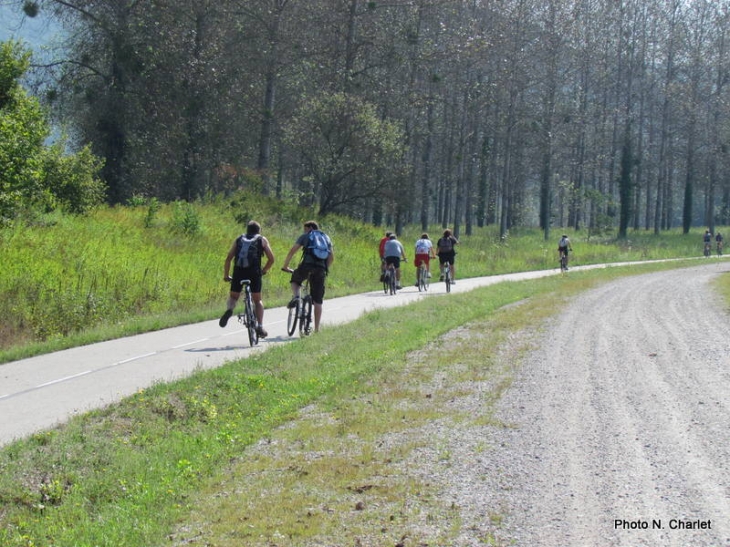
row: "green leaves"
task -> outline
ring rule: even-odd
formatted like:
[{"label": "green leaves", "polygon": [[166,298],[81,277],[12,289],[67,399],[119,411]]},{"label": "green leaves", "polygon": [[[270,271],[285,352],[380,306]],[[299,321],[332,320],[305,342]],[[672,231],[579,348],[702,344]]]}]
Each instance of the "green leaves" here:
[{"label": "green leaves", "polygon": [[287,130],[287,137],[291,147],[297,149],[305,161],[320,196],[320,214],[348,211],[369,198],[380,196],[398,182],[406,148],[403,135],[399,125],[378,115],[375,106],[356,96],[343,93],[335,93],[327,95],[319,95],[304,104]]},{"label": "green leaves", "polygon": [[74,155],[65,155],[63,142],[49,147],[45,143],[50,134],[50,126],[37,98],[28,95],[18,82],[29,66],[30,54],[15,42],[0,43],[0,226],[12,223],[16,218],[49,211],[59,207],[71,213],[83,213],[104,199],[104,186],[95,175],[102,166],[87,148]]}]

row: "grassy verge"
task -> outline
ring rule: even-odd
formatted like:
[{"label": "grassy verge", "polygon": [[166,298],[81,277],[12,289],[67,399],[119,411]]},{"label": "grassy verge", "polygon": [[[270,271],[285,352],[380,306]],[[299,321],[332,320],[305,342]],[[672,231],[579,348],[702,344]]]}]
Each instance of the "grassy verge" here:
[{"label": "grassy verge", "polygon": [[[236,500],[226,510],[224,521],[215,505],[193,518],[190,511],[208,506],[207,501],[229,477],[231,490],[238,488],[235,478],[253,471],[241,466],[241,456],[252,443],[272,436],[273,431],[311,403],[324,400],[327,412],[337,412],[336,426],[322,429],[340,436],[339,443],[351,434],[372,441],[384,430],[397,428],[399,404],[383,399],[376,416],[382,415],[381,408],[390,412],[381,420],[364,420],[365,408],[347,405],[365,393],[398,393],[402,403],[410,399],[410,389],[397,390],[409,356],[458,326],[493,320],[495,312],[510,304],[527,300],[527,304],[511,308],[508,331],[540,319],[537,310],[557,311],[565,297],[610,278],[673,265],[654,265],[573,273],[569,276],[495,285],[467,293],[425,299],[405,308],[375,311],[357,321],[211,371],[203,371],[177,383],[157,385],[106,409],[83,415],[60,427],[5,447],[0,454],[0,544],[9,547],[57,545],[92,546],[148,546],[165,544],[175,522],[227,522],[234,517]],[[337,524],[323,511],[318,524],[300,519],[311,498],[300,496],[286,503],[259,506],[241,530],[249,531],[251,525],[265,527],[255,532],[261,537],[275,533],[264,528],[280,521],[288,528],[289,544],[312,537],[339,533]],[[291,463],[299,490],[304,492],[319,473],[303,450],[301,459]],[[479,371],[479,359],[494,353],[499,337],[479,347],[470,368]],[[361,480],[352,476],[332,485],[335,499]],[[334,459],[329,464],[346,475],[347,460]],[[271,495],[262,480],[259,501],[264,504]],[[440,360],[424,360],[430,365],[419,373],[428,376]],[[411,412],[408,419],[427,420],[428,413]],[[428,491],[428,484],[412,484],[399,487]],[[210,545],[240,545],[217,537]],[[363,448],[365,461],[372,448]]]},{"label": "grassy verge", "polygon": [[[228,287],[222,281],[223,260],[234,238],[244,229],[242,223],[252,218],[259,220],[280,264],[301,230],[301,224],[314,214],[293,205],[260,196],[246,195],[191,204],[175,204],[103,208],[86,217],[52,216],[42,224],[0,230],[0,363],[74,346],[212,318],[223,312]],[[457,258],[457,278],[556,268],[556,240],[546,242],[540,230],[527,228],[513,229],[506,238],[500,238],[496,226],[477,228],[469,235],[462,235]],[[327,286],[328,298],[376,289],[379,264],[376,247],[386,227],[378,228],[342,217],[332,216],[318,219],[335,243],[336,257]],[[697,229],[686,235],[675,229],[656,235],[642,231],[631,233],[628,239],[619,241],[610,236],[597,237],[586,231],[568,231],[575,250],[571,265],[697,256],[702,253],[701,231]],[[289,295],[288,277],[275,266],[264,280],[264,298],[268,307],[285,304]],[[407,226],[400,237],[411,260],[414,243],[422,231],[419,226]],[[433,225],[428,231],[434,241],[444,229]],[[412,261],[406,267],[407,280],[413,279]]]}]

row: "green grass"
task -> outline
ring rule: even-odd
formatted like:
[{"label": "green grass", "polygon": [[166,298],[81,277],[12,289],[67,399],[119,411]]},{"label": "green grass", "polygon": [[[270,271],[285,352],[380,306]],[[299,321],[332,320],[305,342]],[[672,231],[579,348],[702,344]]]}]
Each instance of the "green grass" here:
[{"label": "green grass", "polygon": [[[224,257],[234,238],[243,230],[243,224],[252,218],[260,221],[280,264],[300,231],[302,222],[313,217],[313,213],[276,200],[252,196],[240,196],[226,200],[219,199],[204,203],[104,208],[87,217],[52,216],[43,224],[0,231],[0,363],[78,345],[217,317],[223,309],[228,287],[221,280]],[[471,236],[462,235],[457,258],[457,278],[550,268],[556,267],[555,241],[545,242],[541,231],[534,229],[516,229],[500,241],[496,227],[477,228]],[[376,248],[384,230],[341,217],[333,216],[318,220],[335,242],[336,260],[327,284],[327,298],[375,289],[379,265]],[[588,232],[569,232],[574,244],[573,264],[581,264],[697,256],[701,253],[701,231],[697,230],[687,236],[676,230],[655,235],[637,231],[624,241],[588,236]],[[289,298],[288,276],[275,267],[264,281],[264,300],[268,307],[283,305]],[[412,246],[422,229],[410,225],[400,237],[412,259]],[[428,231],[435,241],[443,229],[435,226]]]},{"label": "green grass", "polygon": [[[589,271],[518,283],[504,283],[467,293],[435,296],[403,308],[375,311],[354,322],[210,371],[201,371],[182,381],[154,386],[118,404],[74,418],[67,424],[8,445],[0,453],[0,544],[6,547],[65,546],[145,546],[169,544],[170,533],[181,540],[199,525],[207,538],[197,545],[269,545],[280,540],[289,545],[304,545],[313,537],[322,544],[350,544],[385,517],[388,539],[410,533],[423,516],[415,505],[406,511],[405,503],[439,504],[432,486],[413,477],[391,481],[368,494],[368,506],[382,505],[384,513],[350,511],[337,504],[332,513],[310,507],[318,499],[340,504],[353,499],[352,489],[393,471],[384,460],[403,461],[414,446],[402,446],[392,454],[377,453],[378,439],[387,434],[434,417],[426,411],[406,408],[416,387],[444,369],[443,359],[424,357],[415,371],[410,356],[459,326],[477,324],[500,335],[540,322],[547,315],[557,312],[569,296],[617,276],[673,266],[657,265]],[[297,457],[277,464],[286,466],[289,488],[274,488],[274,483],[251,481],[267,462],[248,461],[243,452],[255,442],[280,434],[279,427],[313,404],[332,420],[315,420],[294,435],[303,448]],[[480,342],[478,351],[450,351],[449,355],[464,355],[455,383],[461,378],[495,378],[492,402],[509,383],[510,370],[499,370],[499,363],[487,365],[502,339],[498,335]],[[337,458],[337,449],[315,457],[327,447],[345,446],[349,437],[357,447],[359,459]],[[489,404],[481,416],[459,417],[480,424],[491,423]],[[438,532],[437,540],[446,543],[453,530],[447,526]],[[434,404],[441,413],[444,394],[435,393]],[[442,455],[446,463],[450,454],[445,444]],[[402,511],[387,516],[399,504]]]}]

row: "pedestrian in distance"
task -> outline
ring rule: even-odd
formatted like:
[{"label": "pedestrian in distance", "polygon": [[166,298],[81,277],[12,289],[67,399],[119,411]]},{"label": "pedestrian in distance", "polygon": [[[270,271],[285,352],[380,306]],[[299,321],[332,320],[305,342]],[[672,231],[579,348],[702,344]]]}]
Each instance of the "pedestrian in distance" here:
[{"label": "pedestrian in distance", "polygon": [[[246,279],[250,280],[251,295],[254,304],[257,321],[256,330],[260,338],[265,338],[268,334],[263,326],[264,312],[264,306],[262,298],[262,278],[270,269],[275,261],[275,257],[267,239],[261,233],[261,227],[259,223],[252,220],[247,225],[246,232],[234,240],[225,259],[223,280],[230,283],[230,291],[226,309],[219,321],[220,327],[225,327],[233,313],[241,293],[242,288],[241,281]],[[266,261],[262,268],[262,256],[266,256]],[[232,277],[230,273],[231,263],[234,263]]]},{"label": "pedestrian in distance", "polygon": [[[282,270],[292,273],[290,281],[293,296],[287,307],[291,308],[296,307],[296,303],[300,296],[301,287],[305,280],[309,279],[309,289],[312,300],[314,312],[314,331],[318,333],[322,315],[325,290],[325,279],[334,260],[334,252],[332,243],[329,237],[319,229],[319,224],[315,221],[311,220],[304,223],[304,231],[296,240],[285,258]],[[289,265],[294,256],[300,249],[302,252],[300,263],[296,269],[292,270]]]},{"label": "pedestrian in distance", "polygon": [[717,252],[718,256],[721,256],[723,253],[723,238],[722,234],[718,231],[715,237]]}]

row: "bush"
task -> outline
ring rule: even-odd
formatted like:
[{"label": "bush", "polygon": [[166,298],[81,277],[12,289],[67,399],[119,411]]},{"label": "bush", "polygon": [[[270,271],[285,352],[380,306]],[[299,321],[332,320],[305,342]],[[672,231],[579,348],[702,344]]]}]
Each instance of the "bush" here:
[{"label": "bush", "polygon": [[66,212],[74,214],[84,214],[94,207],[102,203],[106,194],[106,184],[96,176],[101,168],[103,162],[93,155],[87,146],[74,155],[62,155],[62,145],[58,144],[48,149],[45,164],[45,176],[44,185],[54,196],[57,201],[58,206]]}]

